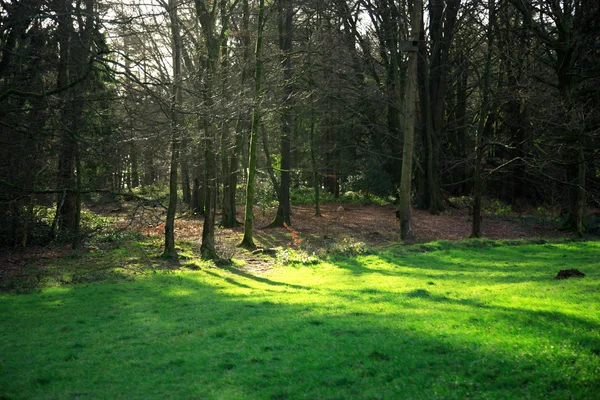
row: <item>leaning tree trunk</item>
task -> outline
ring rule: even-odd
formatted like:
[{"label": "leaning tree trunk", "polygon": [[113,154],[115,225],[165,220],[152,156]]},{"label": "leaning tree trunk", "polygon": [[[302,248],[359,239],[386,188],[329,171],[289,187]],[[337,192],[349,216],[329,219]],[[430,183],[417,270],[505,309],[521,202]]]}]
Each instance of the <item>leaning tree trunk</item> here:
[{"label": "leaning tree trunk", "polygon": [[[398,215],[400,222],[400,229],[401,239],[405,241],[413,240],[415,237],[412,227],[411,206],[411,201],[410,197],[411,193],[412,166],[414,151],[414,131],[417,114],[416,95],[418,90],[417,79],[417,63],[418,53],[414,51],[409,53],[408,58],[407,80],[405,104],[405,119],[404,142],[401,177],[401,184],[399,194],[399,204]],[[411,16],[411,29],[410,40],[414,43],[418,43],[420,32],[422,13],[422,0],[415,0]]]}]

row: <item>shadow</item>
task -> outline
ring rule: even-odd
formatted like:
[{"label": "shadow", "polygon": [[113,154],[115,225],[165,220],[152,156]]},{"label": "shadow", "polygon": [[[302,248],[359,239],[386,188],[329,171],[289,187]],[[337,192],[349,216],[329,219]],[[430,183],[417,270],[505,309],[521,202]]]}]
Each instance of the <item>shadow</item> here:
[{"label": "shadow", "polygon": [[222,269],[238,276],[269,285],[287,287],[302,290],[311,290],[310,288],[299,285],[282,282],[275,281],[259,276],[252,274],[240,269],[230,266],[226,266],[221,268]]},{"label": "shadow", "polygon": [[[487,304],[477,299],[459,299],[437,293],[431,288],[417,287],[400,290],[351,285],[333,288],[318,284],[295,285],[256,276],[232,268],[185,272],[158,272],[131,283],[112,283],[71,286],[23,296],[0,295],[0,398],[166,398],[258,398],[263,399],[330,398],[408,398],[421,399],[444,398],[564,398],[595,399],[600,388],[597,371],[600,349],[596,310],[590,311],[590,320],[560,312],[538,311]],[[355,268],[361,278],[374,271],[362,264],[347,263],[345,268]],[[266,291],[263,284],[290,289]],[[403,268],[421,273],[416,265]],[[580,297],[593,308],[594,300]],[[443,265],[441,271],[451,271],[450,265]],[[400,280],[405,272],[395,274]]]},{"label": "shadow", "polygon": [[244,284],[229,277],[219,275],[219,274],[210,271],[206,269],[203,269],[202,272],[206,274],[223,280],[229,283],[238,287],[249,289],[252,289],[252,287],[248,285]]},{"label": "shadow", "polygon": [[[530,246],[475,248],[457,249],[398,255],[391,252],[377,252],[376,257],[386,264],[398,266],[395,271],[388,270],[387,274],[394,276],[411,276],[417,278],[451,280],[458,280],[461,276],[476,276],[477,281],[488,284],[496,284],[517,283],[533,281],[552,281],[559,270],[570,264],[584,265],[592,263],[600,257],[600,251],[590,250],[582,253],[578,247],[545,244]],[[350,270],[354,274],[376,273],[385,274],[385,269],[371,268],[365,266],[362,262],[355,260],[341,260],[335,264]],[[593,269],[587,271],[594,273]]]},{"label": "shadow", "polygon": [[291,236],[289,232],[283,228],[261,228],[254,232],[254,237],[256,242],[260,243],[263,247],[268,248],[272,248],[283,245],[291,241]]}]

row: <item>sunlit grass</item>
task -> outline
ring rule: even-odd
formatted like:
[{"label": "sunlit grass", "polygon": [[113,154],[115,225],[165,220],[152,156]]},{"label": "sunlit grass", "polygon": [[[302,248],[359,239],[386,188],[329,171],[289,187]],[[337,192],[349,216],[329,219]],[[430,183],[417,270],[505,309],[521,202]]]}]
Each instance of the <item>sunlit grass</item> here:
[{"label": "sunlit grass", "polygon": [[[401,247],[356,258],[334,257],[330,262],[307,266],[277,268],[269,274],[256,276],[233,269],[206,268],[196,271],[160,272],[138,276],[135,281],[78,285],[47,289],[38,294],[0,296],[0,398],[125,398],[129,399],[168,398],[269,399],[432,398],[512,398],[595,399],[600,391],[600,242],[508,246],[504,247],[454,247],[441,243],[438,250],[428,248],[426,252],[407,252]],[[553,280],[559,269],[576,268],[587,274],[584,279]]]}]

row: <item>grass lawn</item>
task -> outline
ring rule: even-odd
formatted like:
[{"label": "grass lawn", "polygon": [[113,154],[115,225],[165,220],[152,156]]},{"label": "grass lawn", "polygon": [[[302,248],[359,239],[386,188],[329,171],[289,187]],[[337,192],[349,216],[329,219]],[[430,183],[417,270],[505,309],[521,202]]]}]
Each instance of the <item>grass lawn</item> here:
[{"label": "grass lawn", "polygon": [[[142,275],[131,281],[68,285],[26,295],[0,294],[0,399],[176,399],[431,399],[440,398],[541,399],[598,399],[600,394],[600,242],[575,242],[571,243],[477,248],[443,245],[426,252],[404,252],[400,246],[366,256],[339,258],[318,265],[279,267],[264,275],[253,275],[233,269],[203,268],[197,271],[176,271]],[[586,273],[585,279],[553,280],[560,269],[576,268]]]}]

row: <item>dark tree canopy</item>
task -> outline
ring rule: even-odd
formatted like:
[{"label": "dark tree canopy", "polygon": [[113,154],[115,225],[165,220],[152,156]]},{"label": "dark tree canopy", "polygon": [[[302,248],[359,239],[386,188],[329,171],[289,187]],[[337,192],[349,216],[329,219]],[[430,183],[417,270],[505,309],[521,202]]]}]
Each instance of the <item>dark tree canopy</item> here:
[{"label": "dark tree canopy", "polygon": [[[424,2],[403,0],[169,0],[119,2],[110,0],[1,0],[0,5],[0,232],[1,247],[23,247],[64,240],[78,246],[89,232],[81,229],[84,209],[105,199],[134,198],[165,222],[165,255],[175,258],[176,218],[182,213],[203,215],[202,254],[208,258],[218,257],[214,233],[218,226],[237,227],[244,219],[248,247],[252,247],[253,208],[278,204],[272,226],[294,225],[291,206],[300,194],[313,203],[318,216],[320,199],[351,194],[370,202],[374,197],[396,202],[403,227],[410,222],[410,207],[420,207],[435,215],[453,206],[453,198],[470,198],[473,210],[473,236],[479,236],[483,198],[493,198],[520,213],[542,206],[561,211],[562,227],[583,234],[588,228],[588,209],[600,207],[600,4],[595,0],[429,0]],[[247,203],[242,219],[240,205]]]}]

